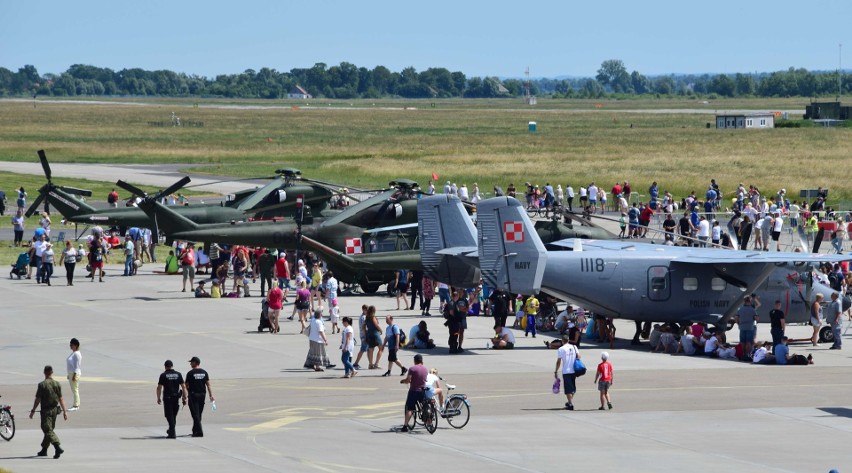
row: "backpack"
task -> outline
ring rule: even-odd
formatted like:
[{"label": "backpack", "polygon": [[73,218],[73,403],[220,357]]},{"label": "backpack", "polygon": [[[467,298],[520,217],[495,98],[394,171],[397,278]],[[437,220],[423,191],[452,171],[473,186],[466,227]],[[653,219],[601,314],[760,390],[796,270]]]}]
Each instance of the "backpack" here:
[{"label": "backpack", "polygon": [[404,331],[401,330],[397,324],[394,324],[394,327],[398,330],[399,334],[399,346],[401,347],[405,345],[407,341],[407,337]]}]

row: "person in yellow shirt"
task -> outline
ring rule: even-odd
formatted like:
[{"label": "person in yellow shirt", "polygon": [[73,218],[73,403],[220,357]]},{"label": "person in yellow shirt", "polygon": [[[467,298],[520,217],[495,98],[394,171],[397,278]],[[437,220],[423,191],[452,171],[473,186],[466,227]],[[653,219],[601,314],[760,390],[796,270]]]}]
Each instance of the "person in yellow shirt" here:
[{"label": "person in yellow shirt", "polygon": [[536,336],[536,316],[539,311],[539,301],[535,295],[531,295],[526,301],[524,308],[525,313],[527,318],[527,322],[525,332],[525,337],[528,336],[531,330],[534,339]]},{"label": "person in yellow shirt", "polygon": [[210,293],[210,297],[213,298],[221,298],[221,292],[220,285],[217,279],[212,280],[212,285]]}]

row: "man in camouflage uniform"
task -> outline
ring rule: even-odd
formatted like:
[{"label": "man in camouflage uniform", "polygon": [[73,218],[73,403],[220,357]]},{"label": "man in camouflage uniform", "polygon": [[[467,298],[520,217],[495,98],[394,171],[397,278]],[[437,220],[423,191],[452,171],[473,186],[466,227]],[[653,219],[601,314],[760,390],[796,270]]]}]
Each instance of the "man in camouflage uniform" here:
[{"label": "man in camouflage uniform", "polygon": [[41,429],[44,435],[41,445],[42,449],[36,454],[39,456],[46,456],[49,445],[52,444],[55,449],[54,459],[58,459],[64,451],[60,446],[60,441],[54,430],[57,415],[61,410],[64,420],[67,420],[67,410],[62,396],[60,383],[52,378],[53,369],[50,365],[46,365],[43,372],[45,379],[38,384],[33,407],[28,417],[32,419],[37,408],[41,404]]}]

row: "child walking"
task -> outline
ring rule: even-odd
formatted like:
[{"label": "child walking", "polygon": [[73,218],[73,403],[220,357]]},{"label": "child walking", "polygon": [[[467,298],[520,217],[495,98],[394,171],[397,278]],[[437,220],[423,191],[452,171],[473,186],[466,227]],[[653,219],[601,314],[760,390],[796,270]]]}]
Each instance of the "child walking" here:
[{"label": "child walking", "polygon": [[609,393],[609,388],[611,387],[613,380],[613,369],[611,364],[608,360],[609,356],[607,352],[603,351],[601,355],[602,362],[598,365],[596,375],[593,382],[598,384],[598,389],[600,393],[600,401],[601,405],[598,410],[605,410],[605,403],[609,410],[613,408]]}]

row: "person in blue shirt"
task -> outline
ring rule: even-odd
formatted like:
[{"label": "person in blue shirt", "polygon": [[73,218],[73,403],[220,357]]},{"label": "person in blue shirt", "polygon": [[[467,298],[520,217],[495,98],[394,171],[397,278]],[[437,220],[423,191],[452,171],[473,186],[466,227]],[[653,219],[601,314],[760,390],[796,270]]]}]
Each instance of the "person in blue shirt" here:
[{"label": "person in blue shirt", "polygon": [[790,357],[789,352],[789,347],[787,346],[788,340],[788,336],[781,337],[781,342],[774,347],[774,353],[776,364],[781,365],[786,365]]}]

